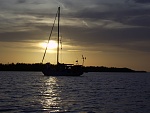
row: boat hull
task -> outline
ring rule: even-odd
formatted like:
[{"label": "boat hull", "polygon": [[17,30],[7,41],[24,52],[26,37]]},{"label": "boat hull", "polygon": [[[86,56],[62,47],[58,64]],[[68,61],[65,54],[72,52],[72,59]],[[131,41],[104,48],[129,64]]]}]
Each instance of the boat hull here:
[{"label": "boat hull", "polygon": [[61,71],[56,71],[48,70],[44,70],[42,71],[45,76],[81,76],[83,73],[83,71],[75,71],[77,72],[71,71],[65,71],[67,70]]}]

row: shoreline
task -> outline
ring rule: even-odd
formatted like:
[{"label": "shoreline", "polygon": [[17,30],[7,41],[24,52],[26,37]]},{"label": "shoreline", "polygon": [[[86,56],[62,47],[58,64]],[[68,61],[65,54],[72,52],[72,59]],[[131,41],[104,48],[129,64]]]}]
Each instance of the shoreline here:
[{"label": "shoreline", "polygon": [[[0,71],[33,71],[38,72],[42,71],[46,64],[38,63],[31,64],[23,63],[19,63],[13,64],[15,63],[7,64],[1,64],[0,62]],[[145,71],[138,71],[127,68],[126,67],[122,68],[112,67],[96,66],[83,66],[83,68],[82,68],[84,72],[122,72],[126,73],[124,72],[137,73],[148,73]]]}]

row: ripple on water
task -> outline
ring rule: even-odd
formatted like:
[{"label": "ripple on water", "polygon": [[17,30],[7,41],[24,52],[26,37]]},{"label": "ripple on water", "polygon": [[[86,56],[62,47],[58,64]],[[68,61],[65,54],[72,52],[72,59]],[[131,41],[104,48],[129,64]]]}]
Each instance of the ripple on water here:
[{"label": "ripple on water", "polygon": [[149,112],[150,110],[150,97],[149,99],[150,93],[150,76],[148,75],[133,74],[113,73],[87,73],[82,77],[44,77],[41,73],[37,72],[0,72],[0,112],[13,113],[18,112],[45,113],[49,112],[70,113],[100,113],[98,112],[105,113],[115,112],[122,113]]}]

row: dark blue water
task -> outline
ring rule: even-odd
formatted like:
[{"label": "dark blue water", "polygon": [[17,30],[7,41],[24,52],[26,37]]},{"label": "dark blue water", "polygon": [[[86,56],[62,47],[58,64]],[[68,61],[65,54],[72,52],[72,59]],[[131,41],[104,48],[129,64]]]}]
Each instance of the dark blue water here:
[{"label": "dark blue water", "polygon": [[51,113],[55,112],[68,113],[93,113],[91,112],[100,113],[146,113],[150,112],[150,73],[86,73],[80,77],[68,77],[62,76],[56,77],[45,77],[42,73],[38,72],[0,72],[0,112],[7,113]]}]

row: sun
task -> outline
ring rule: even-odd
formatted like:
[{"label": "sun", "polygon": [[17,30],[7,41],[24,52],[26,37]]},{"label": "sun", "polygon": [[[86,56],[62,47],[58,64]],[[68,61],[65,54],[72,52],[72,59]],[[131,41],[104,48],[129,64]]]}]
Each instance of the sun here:
[{"label": "sun", "polygon": [[[50,40],[48,44],[48,49],[56,49],[57,47],[57,42],[53,40]],[[41,44],[40,42],[40,47],[45,48],[47,47],[47,42],[42,42]]]}]

